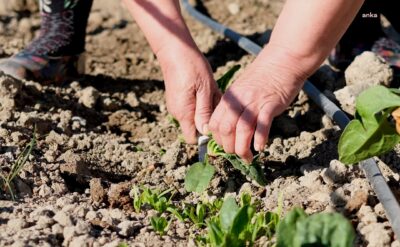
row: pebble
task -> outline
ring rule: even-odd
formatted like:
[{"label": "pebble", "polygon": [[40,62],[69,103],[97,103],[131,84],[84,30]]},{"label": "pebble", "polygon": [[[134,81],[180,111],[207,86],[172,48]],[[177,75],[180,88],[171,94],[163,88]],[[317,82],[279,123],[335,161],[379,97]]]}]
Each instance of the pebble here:
[{"label": "pebble", "polygon": [[240,6],[236,3],[229,3],[227,7],[228,7],[229,12],[233,15],[234,15],[238,14],[240,10]]},{"label": "pebble", "polygon": [[122,235],[123,236],[128,237],[133,235],[135,231],[141,227],[141,224],[137,222],[129,221],[124,221],[117,225],[118,229],[119,228],[118,234]]},{"label": "pebble", "polygon": [[369,51],[366,51],[361,54],[355,58],[353,62],[349,65],[345,72],[346,85],[363,84],[378,85],[382,85],[389,86],[393,78],[393,71],[390,66],[390,65],[386,63],[384,59]]},{"label": "pebble", "polygon": [[321,176],[324,182],[329,185],[332,185],[336,183],[341,183],[345,182],[347,173],[347,166],[337,160],[332,160],[330,163],[328,168],[323,169],[322,173],[321,171]]},{"label": "pebble", "polygon": [[13,230],[11,231],[17,232],[26,227],[27,225],[27,224],[26,220],[18,218],[14,218],[16,219],[10,219],[7,223],[7,225],[8,229]]},{"label": "pebble", "polygon": [[97,99],[98,99],[100,95],[98,91],[98,90],[93,87],[89,86],[78,92],[79,98],[78,102],[88,108],[92,108],[96,105]]},{"label": "pebble", "polygon": [[69,226],[73,225],[73,223],[70,215],[66,214],[64,211],[60,211],[56,213],[54,217],[53,217],[55,221],[57,221],[60,225],[66,227],[64,226]]}]

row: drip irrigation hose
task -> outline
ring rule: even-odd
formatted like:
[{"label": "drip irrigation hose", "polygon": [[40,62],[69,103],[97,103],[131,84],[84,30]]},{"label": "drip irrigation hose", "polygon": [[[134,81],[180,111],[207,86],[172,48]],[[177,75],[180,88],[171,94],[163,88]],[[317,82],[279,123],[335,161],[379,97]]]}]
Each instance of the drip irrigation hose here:
[{"label": "drip irrigation hose", "polygon": [[[371,158],[360,162],[360,165],[363,170],[373,189],[384,208],[386,214],[391,224],[393,230],[398,239],[400,239],[400,208],[399,204],[385,180],[378,166],[374,160]],[[204,15],[191,6],[187,0],[182,0],[182,4],[186,11],[193,17],[205,25],[211,28],[215,31],[234,41],[240,47],[251,54],[256,55],[260,52],[262,48],[254,42]],[[304,85],[303,90],[326,114],[338,124],[341,129],[344,129],[350,120],[345,113],[314,86],[311,82],[307,80]]]}]

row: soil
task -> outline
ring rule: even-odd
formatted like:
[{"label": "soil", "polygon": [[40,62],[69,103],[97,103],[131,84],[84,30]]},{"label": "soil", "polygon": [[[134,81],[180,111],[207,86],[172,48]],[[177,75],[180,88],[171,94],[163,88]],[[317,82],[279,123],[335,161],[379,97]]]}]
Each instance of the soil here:
[{"label": "soil", "polygon": [[[195,203],[199,197],[184,191],[183,181],[186,169],[197,160],[197,146],[182,143],[179,130],[168,116],[164,98],[164,87],[158,63],[137,26],[118,1],[95,0],[89,20],[86,42],[86,74],[78,80],[63,86],[41,84],[31,81],[20,81],[0,74],[0,168],[5,172],[32,137],[33,125],[37,125],[37,146],[29,157],[27,164],[13,184],[18,201],[12,201],[8,193],[0,193],[0,246],[116,246],[123,241],[130,246],[186,246],[194,244],[185,223],[173,222],[165,236],[160,237],[152,231],[149,221],[152,211],[134,213],[129,192],[133,184],[162,189],[176,188],[179,200]],[[338,211],[348,216],[357,232],[357,246],[398,246],[382,207],[358,166],[346,167],[338,161],[337,144],[341,131],[301,92],[289,109],[274,121],[269,144],[262,159],[269,184],[264,188],[257,187],[235,172],[228,170],[218,174],[207,194],[221,197],[226,192],[238,193],[246,189],[262,201],[262,210],[274,210],[278,204],[278,197],[282,192],[284,213],[295,206],[303,207],[307,213]],[[207,0],[197,7],[209,15],[261,44],[266,41],[282,7],[284,0],[251,0],[247,1]],[[15,1],[2,0],[0,12],[0,57],[5,58],[16,53],[38,34],[40,20],[34,0],[22,5]],[[185,14],[190,30],[201,50],[210,62],[216,78],[235,64],[247,65],[254,59],[230,41],[214,33]],[[400,148],[381,158],[380,166],[395,194],[400,196],[398,165]],[[334,92],[344,86],[345,77],[327,67],[325,73],[315,75],[314,81],[321,90],[334,99]]]}]

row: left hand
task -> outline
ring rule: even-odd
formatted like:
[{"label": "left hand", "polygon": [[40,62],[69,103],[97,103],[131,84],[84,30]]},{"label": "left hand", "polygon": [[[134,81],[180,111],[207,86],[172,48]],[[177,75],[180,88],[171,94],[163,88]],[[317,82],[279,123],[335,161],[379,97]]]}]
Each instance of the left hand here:
[{"label": "left hand", "polygon": [[212,116],[210,122],[210,129],[216,142],[224,148],[225,152],[237,154],[249,164],[253,158],[250,148],[252,138],[254,134],[254,146],[255,150],[259,151],[263,150],[266,143],[273,118],[282,113],[293,100],[300,90],[302,85],[302,80],[292,71],[286,67],[272,66],[259,66],[253,63],[249,67],[230,87],[223,96]]}]

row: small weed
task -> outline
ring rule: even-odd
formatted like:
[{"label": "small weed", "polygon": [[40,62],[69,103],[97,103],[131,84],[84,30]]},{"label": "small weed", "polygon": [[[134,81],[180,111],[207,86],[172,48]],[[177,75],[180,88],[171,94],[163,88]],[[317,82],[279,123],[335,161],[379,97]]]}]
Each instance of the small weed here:
[{"label": "small weed", "polygon": [[166,230],[167,229],[169,224],[166,218],[161,216],[154,216],[150,218],[150,220],[151,224],[154,230],[155,231],[161,236],[163,236],[165,234]]},{"label": "small weed", "polygon": [[0,173],[0,177],[2,181],[2,183],[0,183],[2,189],[4,190],[7,188],[12,198],[12,200],[15,200],[15,196],[12,189],[11,182],[16,178],[23,168],[32,151],[36,144],[36,129],[35,129],[32,136],[31,140],[21,153],[19,155],[17,159],[12,165],[10,170],[7,175]]}]

